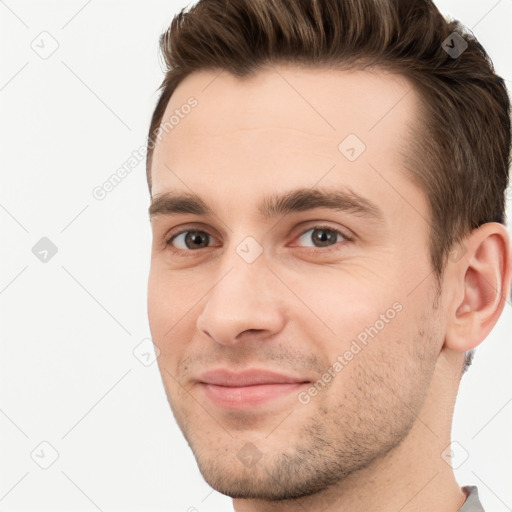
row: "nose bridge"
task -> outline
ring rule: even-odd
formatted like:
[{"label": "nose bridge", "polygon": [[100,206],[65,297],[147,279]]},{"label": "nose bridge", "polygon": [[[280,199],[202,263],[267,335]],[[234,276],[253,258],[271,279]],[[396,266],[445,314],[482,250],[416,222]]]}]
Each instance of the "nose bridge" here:
[{"label": "nose bridge", "polygon": [[203,308],[196,323],[199,330],[208,335],[215,341],[222,344],[235,344],[240,339],[239,335],[245,331],[258,331],[267,335],[276,332],[281,328],[284,321],[282,304],[274,286],[269,281],[274,277],[267,267],[262,247],[254,240],[248,240],[244,239],[241,243],[230,249],[222,256],[223,260],[213,285],[206,297]]}]

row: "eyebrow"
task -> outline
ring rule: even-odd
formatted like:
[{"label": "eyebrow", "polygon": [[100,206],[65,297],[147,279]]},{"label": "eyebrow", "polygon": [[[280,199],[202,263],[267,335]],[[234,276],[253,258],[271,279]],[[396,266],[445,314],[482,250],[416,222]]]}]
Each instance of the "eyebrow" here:
[{"label": "eyebrow", "polygon": [[[272,218],[298,212],[303,212],[319,208],[323,208],[355,214],[380,224],[384,224],[384,215],[381,209],[374,203],[368,199],[358,194],[349,188],[343,190],[298,188],[281,194],[274,193],[264,197],[258,206],[259,213],[265,218]],[[207,216],[215,216],[213,209],[198,195],[194,193],[183,193],[167,192],[154,196],[148,211],[151,219],[158,215],[176,215],[193,214]]]}]

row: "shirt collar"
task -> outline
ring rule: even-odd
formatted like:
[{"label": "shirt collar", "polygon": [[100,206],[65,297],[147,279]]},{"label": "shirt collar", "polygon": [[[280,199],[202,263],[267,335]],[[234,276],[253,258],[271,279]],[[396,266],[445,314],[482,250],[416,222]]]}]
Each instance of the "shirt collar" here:
[{"label": "shirt collar", "polygon": [[477,487],[475,486],[466,486],[461,489],[468,495],[464,503],[458,512],[485,512],[479,499]]}]

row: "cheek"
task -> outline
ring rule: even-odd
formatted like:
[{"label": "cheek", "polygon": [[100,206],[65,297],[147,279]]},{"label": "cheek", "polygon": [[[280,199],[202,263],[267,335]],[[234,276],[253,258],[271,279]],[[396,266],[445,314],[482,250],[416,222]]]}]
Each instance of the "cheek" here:
[{"label": "cheek", "polygon": [[153,341],[160,351],[159,362],[163,362],[174,375],[176,374],[177,366],[190,344],[196,325],[197,316],[199,309],[203,303],[199,300],[207,293],[191,276],[179,276],[168,269],[162,268],[158,264],[151,267],[148,282],[148,320]]},{"label": "cheek", "polygon": [[160,337],[166,315],[165,312],[168,308],[168,302],[169,298],[166,292],[167,288],[167,284],[163,278],[162,274],[156,270],[154,265],[152,265],[150,271],[148,282],[148,287],[147,291],[148,299],[147,305],[149,325],[155,342]]},{"label": "cheek", "polygon": [[321,272],[316,275],[309,275],[307,283],[297,287],[297,295],[304,297],[309,309],[302,315],[296,311],[294,316],[305,339],[311,339],[313,350],[321,353],[331,366],[331,373],[342,377],[334,379],[336,388],[349,386],[360,381],[356,374],[367,367],[381,373],[381,377],[391,383],[397,378],[407,379],[414,378],[414,372],[427,372],[435,358],[437,339],[429,309],[430,304],[425,297],[426,288],[419,295],[403,293],[403,285],[397,275],[392,279],[387,276],[365,275],[338,271],[330,276]]},{"label": "cheek", "polygon": [[378,276],[365,269],[358,270],[353,267],[324,269],[309,273],[306,280],[295,279],[294,291],[307,308],[302,312],[303,306],[295,300],[295,312],[293,316],[313,340],[322,340],[323,347],[329,347],[330,352],[337,354],[344,350],[351,340],[358,337],[364,341],[367,331],[375,332],[375,323],[378,332],[387,330],[389,326],[400,313],[401,305],[398,294],[390,285],[386,286],[385,277]]},{"label": "cheek", "polygon": [[[393,411],[399,411],[405,415],[409,414],[406,404],[414,411],[418,411],[424,399],[437,356],[432,348],[435,343],[435,333],[432,324],[421,323],[421,318],[412,318],[405,304],[402,308],[387,324],[382,324],[369,316],[365,327],[361,330],[358,326],[351,332],[355,333],[337,344],[329,346],[331,363],[341,363],[332,369],[332,373],[336,375],[332,380],[332,390],[324,398],[327,409],[334,410],[341,404],[358,411],[361,420],[366,413],[370,422],[378,422]],[[404,419],[396,418],[398,423]]]},{"label": "cheek", "polygon": [[165,325],[167,330],[180,321],[194,305],[201,296],[200,292],[194,284],[194,280],[186,276],[182,276],[178,273],[168,269],[162,264],[158,262],[152,264],[150,271],[148,282],[148,314],[150,325],[155,327],[158,332]]},{"label": "cheek", "polygon": [[185,302],[181,299],[181,290],[176,287],[166,272],[159,272],[157,268],[152,267],[150,273],[148,283],[148,319],[151,332],[154,343],[159,346],[161,353],[166,351],[167,340],[174,336],[177,330],[181,328],[179,320],[184,316],[186,310],[182,311]]}]

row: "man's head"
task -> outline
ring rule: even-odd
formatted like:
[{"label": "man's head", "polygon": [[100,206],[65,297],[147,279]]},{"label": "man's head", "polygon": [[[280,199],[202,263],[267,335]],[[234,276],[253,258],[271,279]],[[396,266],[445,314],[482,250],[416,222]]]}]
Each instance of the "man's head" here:
[{"label": "man's head", "polygon": [[[147,163],[154,237],[148,307],[153,342],[160,348],[159,366],[171,407],[208,483],[233,497],[281,499],[305,496],[349,479],[421,436],[418,417],[452,407],[465,355],[485,338],[501,313],[510,281],[508,238],[503,223],[510,150],[510,103],[502,80],[496,76],[483,49],[467,33],[462,40],[452,33],[462,27],[445,21],[430,1],[329,0],[305,2],[286,0],[204,1],[177,16],[161,41],[168,70],[150,128]],[[442,414],[437,424],[440,439],[449,434],[450,419]],[[449,392],[437,395],[440,385]]]}]

